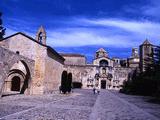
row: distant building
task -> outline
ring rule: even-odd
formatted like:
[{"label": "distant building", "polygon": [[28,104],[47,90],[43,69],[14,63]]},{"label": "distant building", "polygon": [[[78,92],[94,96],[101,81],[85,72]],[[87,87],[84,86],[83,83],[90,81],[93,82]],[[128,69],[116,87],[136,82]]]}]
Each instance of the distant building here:
[{"label": "distant building", "polygon": [[[128,78],[129,73],[133,71],[134,68],[131,68],[127,67],[127,60],[123,59],[124,60],[117,58],[110,58],[107,51],[106,51],[102,48],[101,48],[97,50],[95,54],[95,59],[94,59],[92,64],[86,64],[86,61],[85,56],[76,54],[61,54],[66,60],[70,62],[65,62],[65,67],[66,71],[71,72],[73,76],[73,82],[78,82],[83,84],[82,88],[88,89],[86,88],[91,88],[95,87],[103,89],[120,89],[123,84],[123,82],[127,80]],[[77,62],[78,61],[80,62]]]},{"label": "distant building", "polygon": [[125,81],[127,81],[132,74],[134,70],[140,68],[141,71],[145,71],[147,64],[152,62],[153,56],[153,45],[146,39],[140,47],[140,56],[138,53],[138,48],[133,48],[131,57],[125,59],[121,59],[116,57],[110,59],[108,52],[102,48],[98,49],[95,54],[92,64],[87,64],[87,60],[85,56],[80,54],[58,53],[52,48],[46,45],[47,36],[45,29],[41,26],[38,31],[35,39],[23,33],[19,32],[5,38],[0,41],[0,95],[5,94],[19,93],[30,94],[40,94],[51,93],[63,86],[68,82],[71,87],[71,84],[78,83],[83,86],[81,88],[89,89],[95,87],[103,89],[120,89]]},{"label": "distant building", "polygon": [[128,65],[128,67],[135,67],[139,68],[139,61],[140,61],[139,57],[138,48],[132,48],[132,53],[131,57],[127,59]]},{"label": "distant building", "polygon": [[147,66],[147,64],[151,64],[151,63],[153,60],[153,45],[146,39],[143,43],[143,44],[139,46],[140,52],[140,64],[139,62],[140,67],[139,67],[141,72],[144,72]]}]

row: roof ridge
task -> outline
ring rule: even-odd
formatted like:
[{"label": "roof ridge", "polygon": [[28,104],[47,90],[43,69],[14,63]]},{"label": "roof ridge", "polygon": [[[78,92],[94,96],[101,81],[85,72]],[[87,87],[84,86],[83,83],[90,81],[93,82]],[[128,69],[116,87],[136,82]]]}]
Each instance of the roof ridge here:
[{"label": "roof ridge", "polygon": [[102,46],[101,48],[99,48],[96,52],[102,51],[107,52]]},{"label": "roof ridge", "polygon": [[81,54],[75,53],[59,53],[60,55],[65,56],[78,56],[76,57],[80,56],[78,57],[84,57],[86,56]]},{"label": "roof ridge", "polygon": [[37,43],[40,45],[41,45],[49,49],[50,50],[60,58],[64,60],[64,58],[56,51],[51,47],[46,45],[39,42],[35,39],[31,37],[30,36],[25,34],[26,33],[18,32],[16,33],[4,38],[5,39],[0,40],[2,41],[14,36],[20,34],[24,36]]}]

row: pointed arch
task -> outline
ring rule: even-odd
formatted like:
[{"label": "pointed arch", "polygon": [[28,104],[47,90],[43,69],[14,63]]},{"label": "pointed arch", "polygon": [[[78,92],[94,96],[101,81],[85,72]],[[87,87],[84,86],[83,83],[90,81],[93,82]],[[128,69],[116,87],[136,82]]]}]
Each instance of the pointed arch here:
[{"label": "pointed arch", "polygon": [[15,91],[17,94],[17,92],[23,94],[28,87],[29,81],[31,79],[30,72],[29,68],[26,62],[22,60],[19,61],[14,64],[13,65],[10,69],[8,75],[7,79],[5,80],[4,93],[5,94],[7,93],[8,94],[12,93],[11,94]]}]

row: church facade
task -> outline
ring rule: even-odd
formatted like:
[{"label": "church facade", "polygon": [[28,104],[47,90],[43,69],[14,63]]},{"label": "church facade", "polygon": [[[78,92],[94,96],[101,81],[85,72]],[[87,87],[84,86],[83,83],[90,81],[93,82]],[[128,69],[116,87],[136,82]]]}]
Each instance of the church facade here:
[{"label": "church facade", "polygon": [[[25,34],[20,32],[12,35],[1,40],[0,43],[1,49],[6,52],[4,52],[0,51],[1,53],[0,62],[1,60],[0,68],[4,68],[0,75],[1,79],[0,79],[1,94],[6,94],[14,92],[29,94],[42,94],[51,92],[58,89],[59,84],[60,86],[60,81],[62,70],[63,70],[64,58],[60,55],[53,49],[50,47],[46,45],[46,33],[43,27],[40,27],[39,31],[37,33],[36,40],[31,37]],[[12,54],[18,58],[20,59],[15,60],[14,57],[11,57]],[[6,57],[6,61],[4,61],[5,56]],[[22,57],[23,59],[20,58]]]},{"label": "church facade", "polygon": [[[146,50],[141,50],[142,49],[152,49],[150,43],[145,41],[140,47],[140,55],[138,53],[138,49],[136,48],[132,49],[132,54],[130,58],[126,59],[110,58],[107,51],[102,48],[96,51],[94,59],[91,64],[87,64],[87,61],[85,55],[75,54],[58,53],[51,47],[46,45],[46,41],[47,37],[45,29],[41,26],[38,31],[36,35],[35,39],[23,33],[19,32],[0,40],[0,69],[0,86],[0,95],[19,93],[30,94],[42,94],[51,93],[58,90],[61,85],[66,82],[69,82],[73,84],[78,83],[82,85],[81,87],[85,89],[89,89],[95,87],[103,89],[115,89],[119,90],[122,86],[125,81],[129,80],[134,70],[140,67],[144,67],[144,60],[146,56]],[[67,77],[69,81],[65,81]],[[145,47],[143,46],[148,46],[150,47]],[[150,50],[147,51],[151,52]]]},{"label": "church facade", "polygon": [[86,89],[96,87],[100,89],[113,89],[117,90],[121,89],[125,81],[130,80],[134,71],[136,70],[138,71],[145,70],[146,64],[145,60],[149,58],[153,60],[153,57],[147,55],[153,53],[153,45],[147,40],[145,40],[143,44],[139,48],[134,48],[133,47],[131,56],[125,59],[115,58],[110,58],[108,52],[102,48],[96,51],[94,59],[92,63],[87,65],[87,61],[85,56],[84,55],[74,54],[60,54],[66,59],[64,67],[65,69],[73,74],[73,82],[80,83],[82,84],[82,88]]},{"label": "church facade", "polygon": [[[123,84],[123,82],[128,80],[129,76],[136,68],[137,67],[133,67],[121,66],[120,61],[120,59],[112,58],[114,59],[109,58],[108,53],[102,48],[98,49],[95,54],[95,59],[94,59],[92,64],[87,64],[86,61],[85,56],[81,55],[76,55],[72,54],[68,55],[63,55],[62,53],[62,56],[70,62],[66,62],[65,65],[65,69],[73,74],[73,80],[77,80],[75,81],[72,82],[82,83],[82,88],[86,88],[85,89],[96,87],[102,89],[117,89],[117,90],[121,88]],[[83,64],[79,64],[79,62],[75,63],[77,62],[72,61],[73,58],[78,60],[80,58]]]}]

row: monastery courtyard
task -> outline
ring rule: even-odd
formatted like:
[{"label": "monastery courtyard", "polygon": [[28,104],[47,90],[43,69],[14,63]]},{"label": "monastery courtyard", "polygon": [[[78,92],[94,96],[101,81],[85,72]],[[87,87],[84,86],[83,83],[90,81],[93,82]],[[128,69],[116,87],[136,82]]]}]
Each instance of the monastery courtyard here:
[{"label": "monastery courtyard", "polygon": [[28,96],[22,95],[18,95],[8,96],[1,98],[0,107],[0,119],[3,120],[59,120],[156,120],[160,119],[160,105],[149,102],[148,102],[150,98],[146,97],[125,95],[117,92],[118,91],[101,90],[99,95],[95,94],[94,95],[92,90],[76,89],[74,89],[73,93],[64,95],[65,94],[53,93],[55,94],[46,95]]}]

